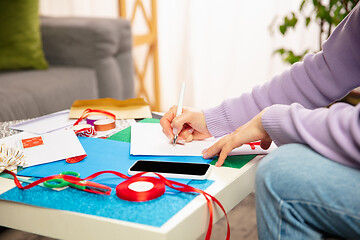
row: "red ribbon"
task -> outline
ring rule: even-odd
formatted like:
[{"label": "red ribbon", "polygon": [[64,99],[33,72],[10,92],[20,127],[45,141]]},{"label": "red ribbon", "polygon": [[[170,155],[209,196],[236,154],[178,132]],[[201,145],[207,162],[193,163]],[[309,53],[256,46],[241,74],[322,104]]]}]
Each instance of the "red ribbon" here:
[{"label": "red ribbon", "polygon": [[[95,178],[100,175],[108,173],[113,174],[127,180],[120,184],[116,188],[116,193],[118,197],[124,200],[138,202],[151,200],[156,198],[162,196],[165,191],[165,185],[176,190],[187,193],[198,193],[203,195],[206,199],[209,211],[209,222],[207,232],[205,239],[210,240],[212,230],[213,216],[213,209],[212,202],[218,205],[222,211],[223,211],[227,221],[227,234],[226,239],[230,240],[230,227],[228,218],[225,210],[221,203],[216,198],[202,190],[192,187],[191,186],[167,179],[160,174],[154,173],[159,178],[142,176],[148,172],[139,173],[131,177],[115,171],[101,171],[93,174],[83,179],[68,175],[56,175],[43,178],[40,179],[23,187],[17,178],[15,174],[9,171],[3,171],[10,174],[14,177],[14,181],[17,187],[21,189],[29,189],[43,182],[54,179],[63,179],[71,183],[77,184],[92,183],[87,181]],[[129,184],[141,181],[150,182],[154,184],[153,188],[147,191],[141,192],[134,191],[128,188]],[[110,195],[110,192],[98,193],[100,192],[94,192],[94,193]],[[122,193],[127,190],[126,194]]]},{"label": "red ribbon", "polygon": [[101,113],[107,115],[111,117],[115,120],[116,120],[116,118],[115,114],[112,113],[104,110],[90,109],[86,109],[82,114],[78,120],[74,123],[74,127],[76,125],[91,114],[92,113]]},{"label": "red ribbon", "polygon": [[76,163],[81,161],[86,157],[88,156],[85,154],[83,155],[76,156],[74,157],[66,158],[66,162],[71,164]]},{"label": "red ribbon", "polygon": [[79,137],[90,137],[94,135],[96,135],[96,131],[94,127],[90,126],[92,127],[86,128],[86,127],[75,131],[75,134]]},{"label": "red ribbon", "polygon": [[[140,202],[152,200],[157,198],[163,195],[165,191],[165,185],[163,181],[161,179],[152,177],[142,177],[140,178],[130,178],[117,186],[116,189],[116,193],[119,198],[125,200],[129,201]],[[142,192],[135,191],[129,188],[129,184],[130,185],[136,182],[140,182],[141,181],[148,182],[152,183],[154,187],[146,191],[142,191]]]},{"label": "red ribbon", "polygon": [[[73,126],[78,125],[82,120],[86,118],[92,113],[99,113],[107,115],[116,120],[116,118],[115,114],[112,113],[104,110],[90,109],[86,109],[82,114],[78,120],[73,124]],[[90,137],[96,134],[96,131],[94,127],[89,127],[91,128],[85,128],[75,131],[75,134],[80,137]]]},{"label": "red ribbon", "polygon": [[244,143],[247,144],[251,147],[252,150],[255,150],[255,145],[259,145],[260,147],[260,142],[252,142],[250,143]]}]

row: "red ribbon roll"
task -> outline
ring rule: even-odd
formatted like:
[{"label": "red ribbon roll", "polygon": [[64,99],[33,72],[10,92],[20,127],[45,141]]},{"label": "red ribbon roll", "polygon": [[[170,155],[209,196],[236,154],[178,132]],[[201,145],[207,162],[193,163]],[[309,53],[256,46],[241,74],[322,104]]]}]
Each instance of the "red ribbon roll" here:
[{"label": "red ribbon roll", "polygon": [[102,120],[98,120],[94,122],[94,126],[96,131],[106,131],[114,129],[116,126],[115,120],[113,119],[100,119]]},{"label": "red ribbon roll", "polygon": [[[116,188],[116,195],[121,199],[129,201],[141,202],[155,199],[163,195],[165,191],[165,185],[163,181],[157,178],[151,177],[140,177],[138,178],[131,178],[119,184]],[[130,186],[133,184],[138,183],[142,183],[140,182],[151,183],[153,187],[151,189],[143,191],[138,191],[132,190]]]}]

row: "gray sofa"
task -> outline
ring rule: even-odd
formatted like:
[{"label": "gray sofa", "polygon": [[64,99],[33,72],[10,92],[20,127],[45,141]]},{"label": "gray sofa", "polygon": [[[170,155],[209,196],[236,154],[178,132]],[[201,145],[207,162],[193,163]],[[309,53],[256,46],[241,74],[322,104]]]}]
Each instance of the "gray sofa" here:
[{"label": "gray sofa", "polygon": [[63,18],[53,18],[41,17],[41,29],[45,56],[49,64],[49,70],[0,71],[0,122],[5,121],[31,118],[70,108],[74,100],[81,99],[90,99],[110,97],[121,100],[134,97],[134,89],[132,55],[132,43],[130,23],[122,19]]}]

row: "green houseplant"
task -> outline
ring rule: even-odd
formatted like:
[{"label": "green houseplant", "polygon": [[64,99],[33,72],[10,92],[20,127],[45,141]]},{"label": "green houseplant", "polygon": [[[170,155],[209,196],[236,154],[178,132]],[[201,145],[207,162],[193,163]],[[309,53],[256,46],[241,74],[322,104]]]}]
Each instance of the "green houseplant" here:
[{"label": "green houseplant", "polygon": [[[312,23],[319,25],[319,42],[317,51],[321,51],[321,43],[330,36],[332,31],[346,16],[355,6],[360,0],[303,0],[299,7],[298,12],[291,12],[288,16],[284,16],[279,23],[273,25],[271,28],[276,27],[281,34],[285,36],[289,29],[295,29],[300,19],[304,19],[305,26],[308,27]],[[301,53],[297,53],[290,49],[280,48],[274,51],[276,54],[280,54],[284,62],[291,64],[302,60],[306,54],[312,50],[307,49]]]},{"label": "green houseplant", "polygon": [[[284,37],[289,29],[295,29],[301,17],[304,21],[306,28],[312,23],[319,25],[319,41],[317,50],[314,52],[321,51],[321,43],[328,38],[333,30],[348,14],[356,5],[360,0],[303,0],[299,7],[298,12],[292,12],[288,15],[283,17],[279,23],[273,23],[270,27],[273,33],[274,26]],[[280,48],[274,51],[275,54],[280,54],[284,62],[291,64],[302,60],[306,54],[313,50],[307,49],[299,54],[290,49]],[[351,92],[340,101],[343,101],[355,105],[360,102],[360,87]]]}]

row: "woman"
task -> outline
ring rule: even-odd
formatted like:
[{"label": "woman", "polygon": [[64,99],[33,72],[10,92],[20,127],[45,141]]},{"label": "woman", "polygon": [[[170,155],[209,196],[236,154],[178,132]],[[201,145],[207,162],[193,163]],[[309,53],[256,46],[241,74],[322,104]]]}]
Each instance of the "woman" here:
[{"label": "woman", "polygon": [[343,103],[336,103],[328,108],[324,108],[344,96],[350,91],[360,85],[360,7],[359,3],[353,10],[338,26],[324,44],[322,52],[307,55],[302,63],[294,64],[291,68],[262,86],[255,87],[251,93],[244,94],[237,98],[227,100],[217,107],[200,111],[185,108],[180,116],[175,117],[177,107],[173,106],[160,121],[164,132],[171,141],[178,132],[178,143],[212,137],[226,136],[208,149],[203,151],[203,158],[210,158],[219,154],[219,159],[216,166],[221,166],[231,150],[245,143],[261,140],[261,148],[267,149],[273,140],[279,147],[260,161],[256,176],[256,201],[258,232],[260,239],[320,239],[325,235],[356,239],[360,237],[360,104],[353,106]]}]

